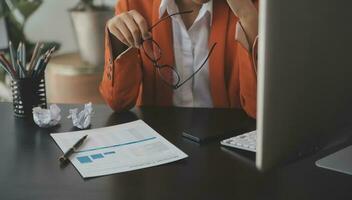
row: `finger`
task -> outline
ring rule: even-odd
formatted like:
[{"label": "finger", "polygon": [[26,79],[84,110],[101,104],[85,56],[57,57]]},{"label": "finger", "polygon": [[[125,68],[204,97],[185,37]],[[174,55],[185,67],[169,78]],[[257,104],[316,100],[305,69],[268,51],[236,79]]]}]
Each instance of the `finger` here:
[{"label": "finger", "polygon": [[134,39],[131,32],[130,31],[126,25],[122,20],[119,20],[117,23],[117,28],[121,33],[125,39],[126,41],[127,39],[128,45],[129,46],[134,46]]},{"label": "finger", "polygon": [[134,20],[131,14],[127,14],[125,19],[124,21],[129,30],[132,34],[134,42],[134,46],[136,46],[136,47],[140,45],[142,40],[141,34],[140,30],[138,26]]},{"label": "finger", "polygon": [[115,27],[111,27],[110,30],[111,33],[119,40],[126,45],[129,46],[129,42],[128,42],[120,31]]},{"label": "finger", "polygon": [[151,36],[150,31],[149,33],[148,25],[144,17],[138,12],[133,10],[133,11],[130,12],[133,17],[134,20],[138,26],[141,32],[142,36],[143,39],[145,40],[150,38]]}]

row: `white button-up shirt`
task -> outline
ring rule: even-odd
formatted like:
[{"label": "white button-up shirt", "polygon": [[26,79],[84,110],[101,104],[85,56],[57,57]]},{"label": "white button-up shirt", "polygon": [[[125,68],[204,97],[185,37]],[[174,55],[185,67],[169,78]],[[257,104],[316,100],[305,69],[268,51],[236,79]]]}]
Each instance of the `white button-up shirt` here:
[{"label": "white button-up shirt", "polygon": [[[181,82],[191,76],[202,64],[206,58],[209,52],[208,43],[212,18],[213,6],[213,2],[212,0],[207,3],[203,4],[196,19],[188,31],[180,15],[172,16],[173,41],[174,55],[176,68],[180,74]],[[173,102],[174,106],[187,107],[213,107],[213,104],[210,90],[209,71],[208,61],[203,68],[191,79],[178,89],[174,90],[173,97]],[[159,11],[160,18],[166,13],[171,14],[179,12],[178,7],[174,0],[162,0]]]}]

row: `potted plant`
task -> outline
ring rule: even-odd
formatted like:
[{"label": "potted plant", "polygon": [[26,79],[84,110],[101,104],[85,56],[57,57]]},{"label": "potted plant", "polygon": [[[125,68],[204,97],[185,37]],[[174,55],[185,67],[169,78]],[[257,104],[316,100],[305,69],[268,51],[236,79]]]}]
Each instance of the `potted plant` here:
[{"label": "potted plant", "polygon": [[[0,0],[0,20],[4,21],[5,27],[0,27],[2,30],[0,31],[6,32],[7,37],[8,40],[12,41],[13,45],[17,47],[20,42],[24,42],[26,47],[27,55],[26,59],[29,61],[35,46],[35,44],[27,39],[24,33],[24,28],[28,19],[32,16],[42,4],[43,0]],[[44,49],[54,46],[58,48],[61,47],[59,43],[49,41],[44,43]],[[6,80],[9,86],[9,79],[5,79],[5,75],[0,68],[0,83]],[[5,49],[0,49],[8,53],[8,46],[5,46]]]},{"label": "potted plant", "polygon": [[[13,42],[14,46],[18,46],[20,41],[26,44],[27,55],[27,59],[30,59],[30,56],[36,44],[27,39],[24,33],[24,28],[27,21],[30,17],[41,5],[43,0],[0,0],[0,18],[4,18],[6,22],[9,39]],[[44,43],[45,45],[51,47],[55,45],[58,49],[60,45],[58,43],[49,41]]]},{"label": "potted plant", "polygon": [[70,13],[75,31],[81,57],[84,61],[91,65],[96,66],[103,66],[104,62],[104,46],[105,24],[114,14],[113,9],[106,5],[104,1],[100,1],[102,4],[98,4],[93,0],[80,0],[76,6],[70,10]]}]

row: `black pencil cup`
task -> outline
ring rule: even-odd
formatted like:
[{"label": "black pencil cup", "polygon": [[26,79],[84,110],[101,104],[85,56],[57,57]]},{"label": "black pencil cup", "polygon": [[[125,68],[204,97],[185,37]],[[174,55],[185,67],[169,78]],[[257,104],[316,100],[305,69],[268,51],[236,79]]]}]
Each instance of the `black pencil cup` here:
[{"label": "black pencil cup", "polygon": [[45,80],[44,75],[41,79],[26,78],[16,79],[18,80],[13,80],[11,86],[13,99],[13,103],[14,115],[17,117],[23,118],[32,117],[32,108],[37,107],[47,108]]}]

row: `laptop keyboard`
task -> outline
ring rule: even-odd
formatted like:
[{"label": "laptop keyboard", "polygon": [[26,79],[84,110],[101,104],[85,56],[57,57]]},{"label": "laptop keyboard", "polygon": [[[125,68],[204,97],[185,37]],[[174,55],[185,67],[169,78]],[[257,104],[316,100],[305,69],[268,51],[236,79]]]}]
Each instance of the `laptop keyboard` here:
[{"label": "laptop keyboard", "polygon": [[250,132],[240,135],[221,141],[221,144],[225,146],[231,147],[248,151],[256,152],[256,138],[257,136],[256,131],[251,131],[253,132]]}]

